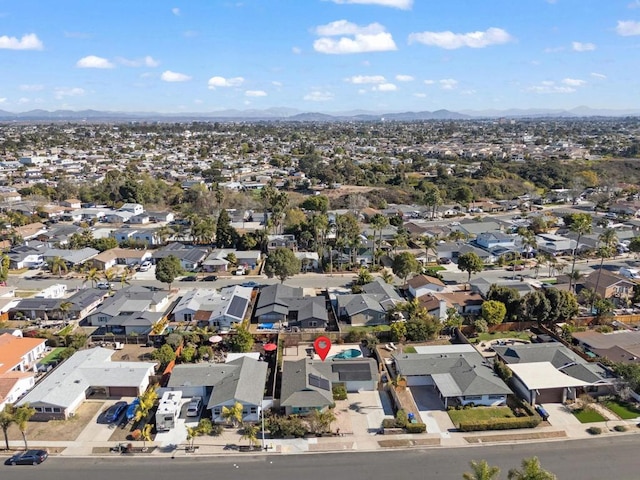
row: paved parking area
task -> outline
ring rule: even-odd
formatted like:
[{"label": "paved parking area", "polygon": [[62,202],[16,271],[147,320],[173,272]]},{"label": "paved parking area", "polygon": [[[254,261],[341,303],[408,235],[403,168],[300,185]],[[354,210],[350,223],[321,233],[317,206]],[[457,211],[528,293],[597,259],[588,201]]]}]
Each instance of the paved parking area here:
[{"label": "paved parking area", "polygon": [[564,404],[558,403],[546,403],[541,406],[548,412],[549,416],[548,420],[549,424],[555,427],[578,426],[582,424],[570,411]]},{"label": "paved parking area", "polygon": [[416,386],[414,387],[408,387],[413,397],[421,417],[427,428],[427,433],[439,433],[444,438],[449,438],[450,432],[456,429],[444,407],[443,403],[440,399],[434,387],[428,386]]}]

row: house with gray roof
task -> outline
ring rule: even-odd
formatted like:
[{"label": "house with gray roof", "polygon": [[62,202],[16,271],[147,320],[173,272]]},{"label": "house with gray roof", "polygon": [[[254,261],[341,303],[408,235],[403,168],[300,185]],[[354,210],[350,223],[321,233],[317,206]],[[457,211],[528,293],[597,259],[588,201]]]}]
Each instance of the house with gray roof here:
[{"label": "house with gray roof", "polygon": [[67,265],[71,267],[84,264],[87,261],[97,256],[100,252],[98,250],[88,247],[76,250],[56,249],[55,248],[49,249],[43,252],[43,259],[46,261],[53,261],[57,256],[63,259]]},{"label": "house with gray roof", "polygon": [[107,298],[97,310],[86,317],[90,326],[103,327],[108,332],[128,335],[132,333],[145,334],[149,332],[154,325],[163,319],[166,315],[165,311],[169,305],[167,291],[160,290],[139,286],[131,286],[115,292],[113,296]]},{"label": "house with gray roof", "polygon": [[200,324],[205,324],[215,329],[226,330],[230,329],[233,324],[242,322],[246,316],[251,300],[253,288],[236,285],[224,288],[219,291],[204,289],[192,289],[185,293],[173,310],[174,320],[186,322],[196,321]]},{"label": "house with gray roof", "polygon": [[17,407],[28,403],[36,412],[32,420],[65,420],[72,416],[84,401],[94,394],[111,398],[136,397],[143,393],[149,385],[150,376],[154,374],[155,364],[146,362],[113,362],[111,358],[114,352],[113,350],[98,347],[78,351],[41,380],[36,386],[17,402]]},{"label": "house with gray roof", "polygon": [[174,391],[181,391],[184,397],[199,396],[208,400],[206,408],[211,411],[211,417],[215,423],[225,423],[226,421],[222,416],[222,407],[230,407],[239,402],[243,407],[242,422],[256,422],[260,419],[268,368],[267,363],[247,356],[243,356],[224,364],[214,363],[184,364],[176,365],[172,371],[167,387]]},{"label": "house with gray roof", "polygon": [[334,404],[332,389],[336,385],[344,386],[347,392],[372,391],[376,390],[378,379],[378,373],[376,361],[371,358],[343,359],[328,359],[322,361],[307,358],[299,360],[283,362],[282,384],[280,402],[280,406],[287,415],[294,414],[304,415],[316,410],[322,411]]},{"label": "house with gray roof", "polygon": [[182,267],[184,270],[191,271],[197,267],[207,258],[208,250],[204,248],[194,247],[189,247],[177,242],[169,244],[162,248],[154,252],[153,257],[154,262],[172,255],[179,259]]},{"label": "house with gray roof", "polygon": [[558,403],[577,398],[580,394],[585,393],[595,396],[613,393],[613,387],[616,382],[614,375],[601,364],[588,362],[565,346],[557,342],[519,345],[492,346],[497,355],[509,368],[513,372],[512,385],[516,393],[522,398],[533,405],[540,403]]},{"label": "house with gray roof", "polygon": [[[100,304],[107,294],[104,290],[90,288],[79,290],[67,298],[41,298],[35,297],[22,299],[14,306],[9,309],[10,318],[16,318],[20,317],[35,320],[52,320],[56,319],[61,320],[72,320],[82,319]],[[65,314],[60,307],[63,303],[70,303],[71,305],[69,309]]]},{"label": "house with gray roof", "polygon": [[321,329],[326,328],[328,321],[328,312],[326,306],[326,301],[324,297],[306,296],[302,288],[279,284],[264,286],[260,292],[256,305],[254,315],[260,324],[279,323],[286,323],[290,326],[306,329],[306,328]]},{"label": "house with gray roof", "polygon": [[399,374],[406,378],[408,387],[430,386],[435,389],[444,403],[445,407],[458,404],[463,405],[472,403],[476,405],[504,405],[508,395],[513,393],[509,388],[495,373],[492,367],[472,345],[443,345],[441,346],[419,346],[415,347],[417,353],[408,354],[400,353],[394,355],[393,360]]}]

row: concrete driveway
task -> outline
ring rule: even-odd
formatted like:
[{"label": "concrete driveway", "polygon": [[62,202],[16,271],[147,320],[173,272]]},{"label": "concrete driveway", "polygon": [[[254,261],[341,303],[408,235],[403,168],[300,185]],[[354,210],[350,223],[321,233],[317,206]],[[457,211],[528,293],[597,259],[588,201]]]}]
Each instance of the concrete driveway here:
[{"label": "concrete driveway", "polygon": [[415,386],[409,388],[423,421],[427,427],[427,433],[440,433],[443,438],[449,438],[449,431],[454,431],[455,427],[444,407],[443,403],[439,397],[435,388],[430,386]]},{"label": "concrete driveway", "polygon": [[581,422],[576,418],[564,404],[558,403],[546,403],[541,405],[549,414],[548,423],[555,427],[580,426]]}]

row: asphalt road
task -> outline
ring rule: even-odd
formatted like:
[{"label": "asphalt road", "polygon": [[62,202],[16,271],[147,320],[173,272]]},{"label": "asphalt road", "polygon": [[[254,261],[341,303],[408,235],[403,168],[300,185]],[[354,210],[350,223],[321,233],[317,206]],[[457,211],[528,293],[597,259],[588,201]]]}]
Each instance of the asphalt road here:
[{"label": "asphalt road", "polygon": [[138,480],[161,480],[214,478],[228,480],[240,479],[281,480],[372,479],[415,480],[429,479],[440,480],[460,480],[470,461],[484,459],[502,469],[501,479],[506,478],[509,468],[519,467],[520,459],[537,455],[544,468],[556,474],[559,480],[639,480],[640,468],[637,457],[637,435],[535,444],[510,445],[366,453],[308,454],[285,456],[274,454],[264,456],[186,457],[181,453],[174,459],[162,457],[144,459],[123,457],[80,459],[53,457],[40,466],[0,467],[0,477],[4,480],[112,480],[116,478],[134,478]]}]

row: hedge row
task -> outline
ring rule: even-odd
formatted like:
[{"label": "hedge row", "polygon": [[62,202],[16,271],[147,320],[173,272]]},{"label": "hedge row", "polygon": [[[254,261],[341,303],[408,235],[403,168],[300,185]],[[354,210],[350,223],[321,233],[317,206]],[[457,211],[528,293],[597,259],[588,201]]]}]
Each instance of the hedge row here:
[{"label": "hedge row", "polygon": [[424,433],[426,430],[426,424],[422,423],[408,423],[405,427],[406,432],[411,434]]},{"label": "hedge row", "polygon": [[527,417],[504,418],[486,420],[468,421],[460,422],[457,428],[462,431],[467,432],[472,431],[501,430],[525,428],[533,428],[539,425],[541,418],[538,416],[531,416]]}]

